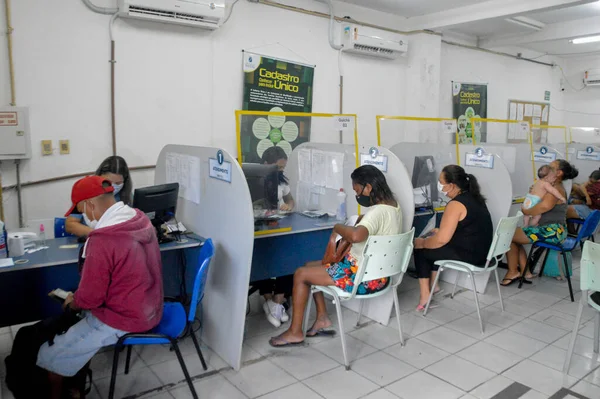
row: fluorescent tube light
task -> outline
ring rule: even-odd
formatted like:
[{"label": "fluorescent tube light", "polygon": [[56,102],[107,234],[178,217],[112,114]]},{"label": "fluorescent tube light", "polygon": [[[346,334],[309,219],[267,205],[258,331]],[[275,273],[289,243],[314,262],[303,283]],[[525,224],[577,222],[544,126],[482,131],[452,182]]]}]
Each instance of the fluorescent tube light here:
[{"label": "fluorescent tube light", "polygon": [[506,18],[505,21],[518,25],[531,29],[538,31],[542,31],[545,26],[545,24],[536,20],[530,18],[517,16],[516,17]]},{"label": "fluorescent tube light", "polygon": [[600,35],[596,35],[598,36],[590,36],[577,38],[570,40],[571,43],[576,44],[583,44],[588,43],[599,42],[600,40]]}]

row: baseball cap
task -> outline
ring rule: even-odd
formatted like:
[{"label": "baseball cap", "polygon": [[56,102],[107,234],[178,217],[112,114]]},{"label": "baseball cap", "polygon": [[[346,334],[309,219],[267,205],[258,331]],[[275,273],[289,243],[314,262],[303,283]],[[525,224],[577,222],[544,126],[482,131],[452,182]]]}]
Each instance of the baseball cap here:
[{"label": "baseball cap", "polygon": [[[65,217],[73,213],[76,207],[79,202],[105,194],[113,193],[114,189],[110,181],[100,176],[87,176],[77,181],[73,186],[71,195],[72,205],[68,212],[65,215]],[[106,183],[107,187],[102,186]]]}]

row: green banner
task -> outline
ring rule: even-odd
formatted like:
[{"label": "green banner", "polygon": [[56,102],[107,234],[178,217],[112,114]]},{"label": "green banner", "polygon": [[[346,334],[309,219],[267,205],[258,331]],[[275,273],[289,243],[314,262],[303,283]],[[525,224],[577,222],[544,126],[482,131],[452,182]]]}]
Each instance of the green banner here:
[{"label": "green banner", "polygon": [[459,144],[469,144],[473,143],[473,134],[477,143],[487,143],[487,135],[486,124],[481,122],[476,122],[473,127],[469,118],[487,118],[487,85],[452,82],[453,98],[453,118],[457,118],[457,124],[459,140]]},{"label": "green banner", "polygon": [[[243,110],[275,112],[295,112],[308,113],[312,112],[312,102],[314,71],[314,66],[305,65],[263,56],[244,51],[243,56],[244,83]],[[310,137],[311,119],[306,117],[271,116],[267,117],[242,115],[240,136],[243,163],[260,163],[264,151],[268,148],[276,145],[282,147],[289,156],[294,148],[300,144],[309,141]]]}]

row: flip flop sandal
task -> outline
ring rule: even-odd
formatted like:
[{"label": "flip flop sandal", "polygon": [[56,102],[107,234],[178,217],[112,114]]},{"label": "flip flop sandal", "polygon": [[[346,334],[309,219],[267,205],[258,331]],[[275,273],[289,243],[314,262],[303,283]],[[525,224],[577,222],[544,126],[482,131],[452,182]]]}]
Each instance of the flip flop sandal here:
[{"label": "flip flop sandal", "polygon": [[[280,337],[274,337],[269,340],[269,342],[270,346],[276,348],[282,348],[289,347],[302,346],[304,345],[304,341],[298,342],[289,342],[286,340]],[[283,344],[276,344],[276,342],[279,342]]]},{"label": "flip flop sandal", "polygon": [[306,336],[307,338],[318,337],[331,337],[335,335],[336,335],[336,331],[331,329],[321,329],[317,330],[311,329],[306,332]]}]

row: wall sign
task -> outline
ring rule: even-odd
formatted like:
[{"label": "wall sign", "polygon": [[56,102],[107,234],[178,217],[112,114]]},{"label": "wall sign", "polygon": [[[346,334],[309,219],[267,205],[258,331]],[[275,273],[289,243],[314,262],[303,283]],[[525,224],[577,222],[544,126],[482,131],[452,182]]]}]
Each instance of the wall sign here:
[{"label": "wall sign", "polygon": [[231,170],[232,166],[231,162],[224,161],[224,154],[220,149],[217,153],[216,159],[212,158],[209,159],[209,177],[231,183]]},{"label": "wall sign", "polygon": [[361,162],[361,166],[367,165],[371,165],[376,167],[383,172],[387,172],[388,168],[388,157],[383,155],[379,155],[379,150],[375,147],[371,147],[368,154],[361,154],[360,156]]},{"label": "wall sign", "polygon": [[485,168],[492,169],[494,168],[494,158],[493,154],[486,154],[483,148],[480,147],[475,149],[474,153],[466,153],[465,165],[468,166]]},{"label": "wall sign", "polygon": [[457,130],[457,121],[455,120],[445,120],[441,122],[441,126],[442,130],[443,133],[456,134]]},{"label": "wall sign", "polygon": [[534,162],[550,163],[556,160],[557,156],[557,154],[548,150],[548,148],[543,146],[539,149],[540,150],[532,153]]},{"label": "wall sign", "polygon": [[333,117],[334,123],[334,127],[336,130],[345,131],[354,131],[355,129],[355,117],[353,116],[335,116]]},{"label": "wall sign", "polygon": [[579,160],[594,161],[600,161],[600,152],[594,151],[594,147],[588,146],[585,151],[577,151],[577,159]]}]

